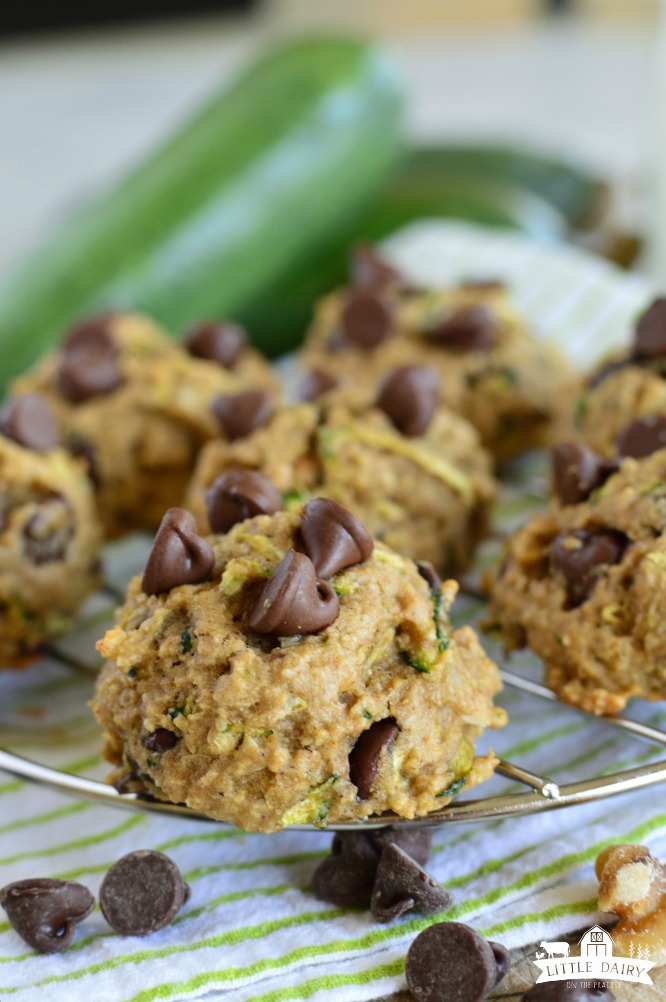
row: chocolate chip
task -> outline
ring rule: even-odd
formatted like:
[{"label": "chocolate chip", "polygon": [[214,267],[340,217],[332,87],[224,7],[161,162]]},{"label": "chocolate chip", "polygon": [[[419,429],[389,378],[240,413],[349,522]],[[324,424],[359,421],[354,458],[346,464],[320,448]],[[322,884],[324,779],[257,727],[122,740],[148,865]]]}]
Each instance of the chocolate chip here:
[{"label": "chocolate chip", "polygon": [[502,944],[492,941],[488,941],[488,945],[491,947],[497,966],[496,978],[495,985],[499,984],[507,975],[511,966],[511,956],[508,950]]},{"label": "chocolate chip", "polygon": [[74,939],[76,924],[89,915],[94,906],[94,898],[88,889],[80,884],[72,881],[44,878],[19,880],[0,889],[0,904],[4,907],[13,928],[33,949],[43,953],[55,953],[66,949]]},{"label": "chocolate chip", "polygon": [[594,531],[576,530],[560,533],[553,541],[550,554],[551,567],[565,579],[568,603],[571,608],[579,606],[589,597],[603,571],[621,560],[629,541],[625,535],[614,530],[600,529]]},{"label": "chocolate chip", "polygon": [[344,907],[369,907],[374,883],[380,857],[380,849],[366,832],[338,832],[333,839],[331,855],[325,858],[318,866],[313,876],[313,892],[317,898]]},{"label": "chocolate chip", "polygon": [[351,783],[357,787],[357,795],[359,799],[365,800],[369,798],[378,770],[382,751],[389,753],[400,730],[394,718],[390,717],[383,720],[375,722],[359,736],[349,756],[349,774]]},{"label": "chocolate chip", "polygon": [[634,356],[638,359],[654,359],[666,354],[666,298],[660,297],[655,300],[639,317],[636,325],[634,337]]},{"label": "chocolate chip", "polygon": [[105,919],[114,930],[127,936],[144,936],[159,930],[171,922],[189,896],[189,889],[175,863],[168,857],[160,852],[149,850],[137,850],[123,857],[107,872],[100,889],[100,906]]},{"label": "chocolate chip", "polygon": [[389,922],[412,908],[424,915],[433,915],[447,910],[451,907],[453,900],[450,894],[401,848],[394,844],[387,844],[384,849],[378,867],[371,902],[371,911],[375,920],[382,923]]},{"label": "chocolate chip", "polygon": [[213,400],[212,409],[228,439],[232,441],[246,436],[269,421],[274,411],[274,400],[272,394],[264,390],[250,390],[231,395],[219,395]]},{"label": "chocolate chip", "polygon": [[95,489],[98,490],[101,485],[101,478],[96,451],[91,443],[77,433],[69,433],[67,440],[67,447],[69,451],[74,457],[79,458],[84,462],[88,478]]},{"label": "chocolate chip", "polygon": [[442,347],[461,352],[470,351],[486,351],[495,344],[498,331],[497,321],[492,311],[483,305],[471,305],[455,310],[434,325],[427,333],[428,338]]},{"label": "chocolate chip", "polygon": [[160,727],[151,733],[146,735],[142,740],[142,744],[147,750],[157,753],[161,753],[169,750],[177,744],[179,739],[178,735],[168,729]]},{"label": "chocolate chip", "polygon": [[44,398],[35,392],[24,396],[10,398],[0,410],[0,434],[23,447],[39,453],[47,452],[57,447],[60,441],[59,429],[55,415]]},{"label": "chocolate chip", "polygon": [[216,362],[226,369],[233,369],[247,344],[247,334],[243,328],[232,322],[223,320],[203,322],[196,325],[188,332],[184,341],[185,347],[192,356],[211,360]]},{"label": "chocolate chip", "polygon": [[471,928],[461,923],[453,922],[443,922],[431,926],[420,933],[409,948],[406,959],[406,972],[407,984],[417,1002],[481,1002],[495,985],[497,968],[493,952],[489,944]]},{"label": "chocolate chip", "polygon": [[422,866],[427,863],[431,856],[433,828],[420,827],[407,827],[401,825],[395,827],[391,826],[370,832],[369,836],[381,851],[386,845],[391,844],[398,846],[413,859]]},{"label": "chocolate chip", "polygon": [[403,277],[398,270],[385,262],[377,253],[373,247],[367,244],[359,244],[353,248],[351,256],[350,279],[353,286],[360,289],[374,289],[389,285],[400,286],[404,283]]},{"label": "chocolate chip", "polygon": [[209,577],[214,565],[214,553],[208,543],[197,534],[196,520],[190,512],[181,508],[171,508],[165,514],[156,535],[146,565],[142,581],[142,589],[145,594],[154,595],[166,592],[179,585],[199,583]]},{"label": "chocolate chip", "polygon": [[261,514],[273,514],[282,509],[282,496],[269,478],[260,472],[252,470],[232,470],[216,479],[206,493],[207,514],[212,531],[216,533],[225,533],[237,523]]},{"label": "chocolate chip", "polygon": [[369,559],[375,546],[372,537],[359,520],[345,507],[332,499],[317,498],[308,502],[304,508],[299,532],[304,550],[310,558],[319,577],[328,578],[349,567]]},{"label": "chocolate chip", "polygon": [[417,563],[417,569],[419,574],[427,583],[431,591],[431,592],[438,593],[441,587],[441,580],[439,575],[430,561],[421,561]]},{"label": "chocolate chip", "polygon": [[643,458],[660,449],[666,448],[666,414],[650,414],[636,419],[623,428],[616,437],[616,446],[619,454],[623,457]]},{"label": "chocolate chip", "polygon": [[393,333],[394,323],[394,313],[392,307],[379,291],[366,290],[353,293],[348,297],[341,311],[339,323],[341,332],[346,341],[365,349],[374,348],[385,340]]},{"label": "chocolate chip", "polygon": [[331,374],[322,369],[316,368],[312,368],[306,374],[301,383],[299,391],[299,399],[304,402],[312,401],[323,394],[339,386],[339,380]]},{"label": "chocolate chip", "polygon": [[523,1002],[615,1002],[615,996],[607,982],[595,982],[555,981],[533,985],[522,997]]},{"label": "chocolate chip", "polygon": [[382,383],[377,401],[377,405],[390,419],[398,430],[405,436],[416,437],[425,433],[433,418],[440,400],[440,377],[434,368],[423,365],[412,365],[398,368],[389,373]]},{"label": "chocolate chip", "polygon": [[59,393],[71,403],[76,404],[84,402],[94,397],[112,392],[123,382],[123,375],[118,362],[118,348],[108,328],[109,314],[82,322],[71,330],[65,339],[62,354],[56,376],[56,383]]},{"label": "chocolate chip", "polygon": [[69,504],[61,497],[51,497],[42,502],[24,526],[22,534],[24,555],[33,564],[38,566],[44,564],[63,560],[74,534],[75,526],[73,515]]},{"label": "chocolate chip", "polygon": [[266,583],[249,616],[249,628],[258,634],[271,634],[279,636],[292,636],[317,632],[334,622],[339,612],[339,600],[333,588],[326,582],[318,579],[313,563],[306,555],[291,550],[282,560]]},{"label": "chocolate chip", "polygon": [[552,460],[554,488],[562,504],[567,505],[577,504],[587,499],[594,489],[602,485],[610,475],[618,469],[619,463],[605,460],[581,443],[573,442],[564,442],[552,447]]},{"label": "chocolate chip", "polygon": [[613,359],[601,365],[588,379],[586,384],[588,389],[593,389],[601,385],[608,377],[632,364],[633,358],[628,354],[619,358]]}]

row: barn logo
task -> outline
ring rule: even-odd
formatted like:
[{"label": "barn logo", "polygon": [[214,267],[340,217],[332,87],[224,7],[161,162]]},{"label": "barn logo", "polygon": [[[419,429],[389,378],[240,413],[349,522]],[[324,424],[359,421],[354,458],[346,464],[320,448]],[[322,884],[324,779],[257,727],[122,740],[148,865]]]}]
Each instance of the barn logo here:
[{"label": "barn logo", "polygon": [[591,983],[615,980],[652,985],[648,972],[655,964],[648,959],[647,951],[640,947],[632,951],[636,955],[628,958],[614,956],[612,936],[596,924],[584,934],[579,941],[580,949],[580,957],[571,957],[569,943],[543,941],[536,953],[536,958],[533,962],[541,971],[536,983],[577,980]]}]

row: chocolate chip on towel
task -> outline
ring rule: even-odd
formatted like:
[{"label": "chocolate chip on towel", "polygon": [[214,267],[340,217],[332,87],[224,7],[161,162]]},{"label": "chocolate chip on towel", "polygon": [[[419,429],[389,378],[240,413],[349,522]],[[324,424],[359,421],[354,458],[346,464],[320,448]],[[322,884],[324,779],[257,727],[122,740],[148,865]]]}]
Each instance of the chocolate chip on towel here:
[{"label": "chocolate chip on towel", "polygon": [[249,628],[258,634],[272,634],[278,636],[293,636],[317,632],[335,621],[339,612],[339,598],[329,583],[318,578],[311,560],[304,554],[290,551],[282,560],[264,586],[249,616]]},{"label": "chocolate chip on towel", "polygon": [[369,798],[378,770],[382,751],[390,752],[396,737],[400,730],[394,718],[386,718],[373,724],[359,736],[349,756],[349,771],[350,781],[357,787],[359,799],[365,800]]},{"label": "chocolate chip on towel", "polygon": [[206,499],[208,519],[212,531],[216,533],[225,533],[237,523],[260,514],[272,514],[282,509],[282,496],[270,479],[259,471],[238,469],[227,472],[216,479],[206,493]]},{"label": "chocolate chip on towel", "polygon": [[313,892],[317,898],[344,907],[369,907],[381,851],[367,832],[344,831],[336,834],[332,842],[331,854],[320,863],[313,876]]},{"label": "chocolate chip on towel", "polygon": [[376,921],[383,923],[391,921],[412,908],[423,915],[433,915],[447,910],[451,907],[453,899],[449,893],[437,882],[411,857],[397,845],[388,843],[384,848],[377,871],[371,902],[371,912]]},{"label": "chocolate chip on towel", "polygon": [[246,436],[269,421],[274,411],[274,398],[270,392],[263,390],[247,390],[236,394],[218,395],[212,403],[212,409],[228,439],[233,441]]},{"label": "chocolate chip on towel", "polygon": [[131,936],[144,936],[159,930],[171,922],[189,896],[189,889],[176,865],[168,856],[154,850],[137,850],[123,857],[107,872],[100,889],[100,907],[105,918],[111,927],[121,934]]},{"label": "chocolate chip on towel", "polygon": [[357,517],[348,509],[336,501],[326,498],[315,498],[307,503],[304,509],[299,532],[303,547],[313,563],[319,577],[328,578],[349,567],[367,560],[372,555],[374,544],[372,537]]},{"label": "chocolate chip on towel", "polygon": [[4,908],[14,929],[33,949],[43,953],[61,952],[73,942],[76,924],[89,915],[94,906],[94,898],[88,889],[80,884],[72,881],[44,878],[19,880],[0,889],[0,903]]},{"label": "chocolate chip on towel", "polygon": [[499,984],[509,972],[511,964],[511,957],[509,952],[502,944],[492,941],[488,941],[488,944],[491,948],[493,952],[497,966],[496,980],[495,984]]},{"label": "chocolate chip on towel", "polygon": [[406,960],[406,970],[407,984],[417,1002],[481,1002],[496,984],[497,966],[491,946],[469,926],[455,922],[444,922],[430,926],[418,935],[409,949]]},{"label": "chocolate chip on towel", "polygon": [[440,378],[436,370],[426,365],[409,365],[394,369],[383,381],[377,401],[377,405],[390,419],[399,432],[408,437],[418,437],[426,432],[436,412],[440,399]]},{"label": "chocolate chip on towel", "polygon": [[166,592],[179,585],[198,583],[205,580],[211,572],[214,564],[214,554],[208,543],[198,535],[195,517],[188,511],[181,508],[171,508],[165,514],[155,537],[142,579],[142,589],[144,593],[154,595]]},{"label": "chocolate chip on towel", "polygon": [[211,360],[216,362],[226,369],[233,369],[247,343],[247,335],[244,329],[231,321],[220,320],[201,322],[190,329],[185,338],[184,345],[188,352],[195,357]]},{"label": "chocolate chip on towel", "polygon": [[36,392],[22,396],[11,398],[0,408],[0,433],[20,446],[39,453],[51,451],[59,444],[60,437],[57,420],[47,401]]}]

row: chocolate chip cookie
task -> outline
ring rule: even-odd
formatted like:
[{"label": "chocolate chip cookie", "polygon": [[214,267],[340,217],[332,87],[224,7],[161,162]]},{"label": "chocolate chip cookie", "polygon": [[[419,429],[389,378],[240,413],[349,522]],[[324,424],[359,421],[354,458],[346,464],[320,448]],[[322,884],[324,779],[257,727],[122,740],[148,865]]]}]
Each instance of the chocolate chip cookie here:
[{"label": "chocolate chip cookie", "polygon": [[13,663],[32,651],[42,642],[65,632],[82,602],[99,582],[98,559],[102,536],[94,508],[93,492],[82,466],[59,446],[59,431],[56,419],[45,400],[36,393],[19,398],[10,398],[0,410],[0,667]]},{"label": "chocolate chip cookie", "polygon": [[443,289],[414,289],[393,269],[382,270],[383,263],[368,264],[367,248],[362,259],[356,258],[352,273],[353,284],[326,297],[318,306],[300,360],[306,383],[306,396],[327,384],[372,386],[392,368],[419,363],[434,367],[442,378],[444,403],[475,425],[485,445],[499,463],[533,447],[551,443],[566,436],[570,421],[570,408],[579,382],[556,347],[536,340],[512,306],[506,290],[496,282]]},{"label": "chocolate chip cookie", "polygon": [[432,367],[412,365],[391,370],[371,391],[334,389],[316,401],[276,409],[262,425],[231,441],[224,439],[209,442],[202,451],[185,502],[194,513],[202,531],[224,531],[224,524],[213,511],[220,498],[213,489],[220,477],[239,471],[261,473],[273,493],[271,507],[256,509],[268,513],[279,508],[278,491],[288,507],[316,494],[332,497],[353,510],[374,536],[410,558],[429,560],[445,573],[468,565],[477,542],[485,534],[488,510],[495,489],[490,456],[482,447],[477,432],[467,421],[439,403],[440,387],[438,374]]},{"label": "chocolate chip cookie", "polygon": [[457,588],[373,539],[353,514],[331,499],[319,498],[300,509],[238,521],[226,535],[197,536],[190,513],[178,508],[166,514],[143,575],[132,582],[116,624],[97,645],[108,661],[99,678],[92,709],[106,732],[106,756],[118,766],[113,778],[122,790],[144,790],[248,830],[271,831],[296,823],[324,824],[392,810],[408,819],[445,805],[452,796],[490,776],[496,761],[492,753],[475,757],[474,742],[485,728],[502,726],[506,715],[491,702],[501,685],[496,666],[487,658],[471,628],[451,629],[446,614]]},{"label": "chocolate chip cookie", "polygon": [[666,585],[666,449],[660,449],[644,459],[626,458],[614,466],[583,447],[570,445],[560,453],[555,465],[557,497],[548,512],[530,520],[506,545],[501,564],[493,576],[488,625],[500,628],[509,649],[529,646],[544,659],[547,684],[566,701],[598,714],[618,713],[633,695],[653,700],[666,699],[666,632],[662,608]]},{"label": "chocolate chip cookie", "polygon": [[14,382],[13,393],[20,394],[37,391],[45,396],[60,420],[66,447],[85,460],[96,491],[97,502],[106,533],[111,538],[135,529],[155,530],[167,506],[180,503],[199,449],[206,440],[226,432],[218,411],[229,399],[247,389],[257,393],[277,386],[268,364],[244,343],[242,331],[229,324],[209,322],[191,330],[182,345],[173,341],[147,317],[107,313],[81,322],[66,334],[61,346],[49,355],[31,372]]}]

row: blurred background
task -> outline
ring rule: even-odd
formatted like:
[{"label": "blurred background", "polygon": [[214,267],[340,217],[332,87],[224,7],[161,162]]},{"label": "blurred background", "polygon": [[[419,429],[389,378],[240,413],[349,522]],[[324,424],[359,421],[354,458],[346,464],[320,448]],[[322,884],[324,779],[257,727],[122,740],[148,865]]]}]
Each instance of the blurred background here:
[{"label": "blurred background", "polygon": [[[57,224],[94,197],[154,147],[155,143],[265,47],[295,35],[342,30],[382,39],[396,58],[406,97],[405,129],[408,144],[501,144],[505,150],[542,154],[580,169],[595,182],[594,195],[562,222],[562,209],[546,186],[542,191],[502,172],[488,188],[490,207],[464,204],[460,215],[495,215],[541,239],[570,238],[627,265],[648,269],[666,281],[666,257],[656,220],[666,208],[659,178],[666,173],[666,102],[658,103],[666,82],[658,79],[666,54],[659,0],[401,0],[155,0],[98,0],[94,5],[72,0],[26,0],[0,8],[0,219],[0,276]],[[462,166],[453,188],[458,190],[468,167]]]}]

